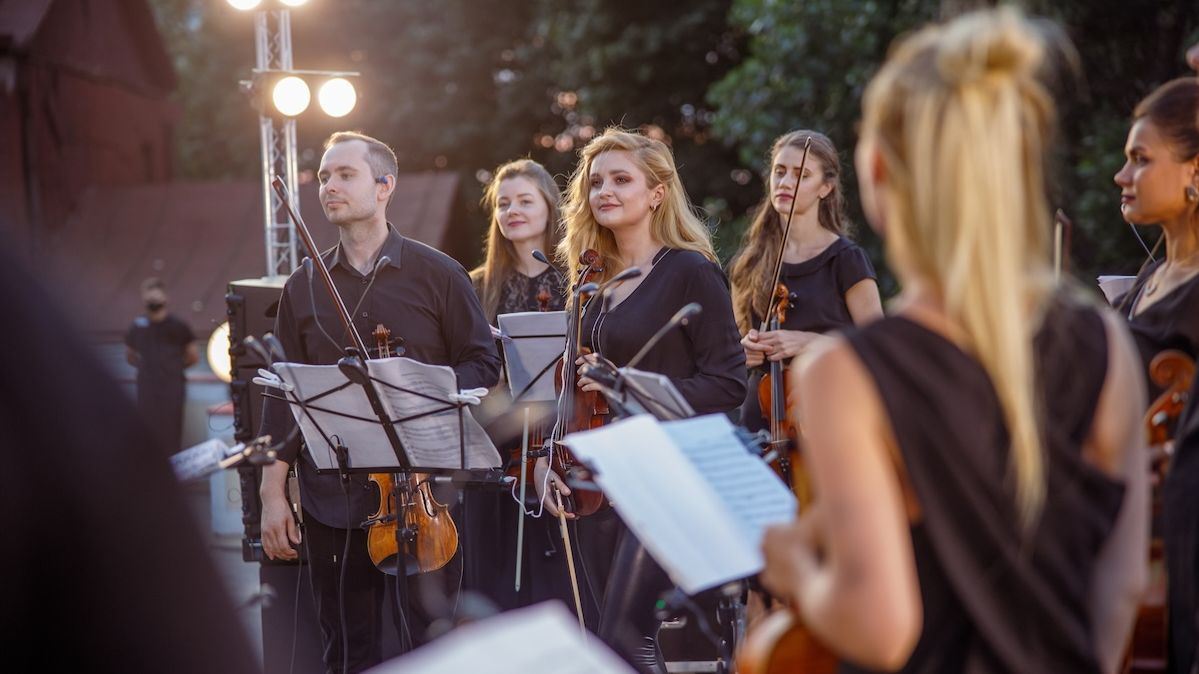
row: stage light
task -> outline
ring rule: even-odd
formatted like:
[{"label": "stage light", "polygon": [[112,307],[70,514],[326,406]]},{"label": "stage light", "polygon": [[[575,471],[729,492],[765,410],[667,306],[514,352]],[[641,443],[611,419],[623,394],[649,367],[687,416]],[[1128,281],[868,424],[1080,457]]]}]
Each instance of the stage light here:
[{"label": "stage light", "polygon": [[306,4],[309,0],[280,0],[281,3],[289,7],[298,7]]},{"label": "stage light", "polygon": [[353,84],[346,79],[338,77],[326,81],[320,88],[318,92],[318,101],[321,108],[327,115],[337,118],[347,115],[355,107],[357,95]]},{"label": "stage light", "polygon": [[311,100],[311,94],[307,83],[299,77],[293,76],[287,76],[279,80],[272,89],[272,100],[276,109],[284,115],[292,117],[299,115],[307,109]]},{"label": "stage light", "polygon": [[245,11],[253,10],[261,4],[261,0],[227,0],[228,4],[232,7],[238,10]]},{"label": "stage light", "polygon": [[222,323],[213,331],[207,344],[206,353],[209,366],[213,373],[223,382],[227,383],[231,382],[231,358],[229,353],[230,343],[230,326],[227,321]]}]

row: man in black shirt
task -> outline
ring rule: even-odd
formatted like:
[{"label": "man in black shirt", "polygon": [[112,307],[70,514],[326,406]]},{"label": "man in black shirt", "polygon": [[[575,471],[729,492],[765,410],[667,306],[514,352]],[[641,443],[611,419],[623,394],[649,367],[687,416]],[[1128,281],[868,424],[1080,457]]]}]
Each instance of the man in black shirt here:
[{"label": "man in black shirt", "polygon": [[199,357],[194,334],[187,323],[168,313],[165,285],[159,278],[149,278],[142,283],[142,298],[148,312],[136,318],[125,335],[126,361],[137,369],[137,398],[138,408],[151,428],[162,449],[171,454],[180,450],[183,408],[185,397],[185,379],[184,370],[198,362]]},{"label": "man in black shirt", "polygon": [[[487,323],[466,271],[456,261],[428,246],[402,236],[386,221],[385,210],[395,188],[397,164],[393,151],[381,141],[356,133],[341,132],[329,137],[319,171],[320,199],[327,219],[339,228],[339,244],[321,256],[360,334],[369,335],[380,322],[402,341],[403,355],[426,363],[452,366],[461,389],[492,386],[498,381],[499,361]],[[344,487],[338,476],[318,475],[307,452],[300,456],[300,440],[294,437],[279,454],[280,461],[264,468],[261,488],[263,549],[272,559],[295,559],[300,538],[284,494],[288,463],[298,462],[308,558],[314,579],[327,668],[334,673],[342,670],[340,603],[344,604],[348,648],[348,672],[364,669],[381,660],[381,607],[385,577],[370,562],[361,523],[377,509],[377,489],[362,475],[354,475]],[[287,281],[280,300],[275,331],[289,362],[335,364],[350,341],[324,286],[301,267]],[[285,439],[295,425],[287,403],[267,398],[262,432]],[[345,597],[338,597],[342,561],[346,564]],[[348,555],[341,559],[347,534],[350,538]],[[409,626],[413,637],[420,638],[418,626]]]}]

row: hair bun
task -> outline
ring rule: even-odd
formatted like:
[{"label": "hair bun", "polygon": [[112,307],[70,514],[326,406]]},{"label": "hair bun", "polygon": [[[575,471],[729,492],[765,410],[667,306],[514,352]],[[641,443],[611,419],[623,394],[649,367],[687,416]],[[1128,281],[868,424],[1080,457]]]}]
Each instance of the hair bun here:
[{"label": "hair bun", "polygon": [[1039,70],[1045,58],[1046,46],[1040,30],[1017,10],[1009,6],[996,10],[978,11],[965,15],[945,26],[939,40],[935,58],[938,72],[948,84],[960,86],[970,85],[990,76],[1006,76],[1019,79],[1033,75]]}]

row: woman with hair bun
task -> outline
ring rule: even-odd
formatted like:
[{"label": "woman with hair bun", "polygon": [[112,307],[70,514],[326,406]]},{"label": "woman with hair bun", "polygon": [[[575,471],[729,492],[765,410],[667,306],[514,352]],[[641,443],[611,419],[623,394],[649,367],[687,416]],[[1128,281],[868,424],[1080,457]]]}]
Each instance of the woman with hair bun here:
[{"label": "woman with hair bun", "polygon": [[844,670],[878,669],[916,672],[1116,672],[1146,578],[1147,481],[1140,415],[1145,395],[1131,340],[1118,317],[1056,284],[1049,259],[1050,212],[1044,191],[1043,166],[1054,114],[1051,98],[1038,79],[1048,42],[1014,8],[974,12],[910,36],[897,46],[866,91],[856,161],[866,217],[884,239],[889,261],[903,289],[893,314],[827,342],[792,378],[816,502],[795,523],[767,531],[762,582],[773,594],[789,599],[803,622],[844,660]]}]

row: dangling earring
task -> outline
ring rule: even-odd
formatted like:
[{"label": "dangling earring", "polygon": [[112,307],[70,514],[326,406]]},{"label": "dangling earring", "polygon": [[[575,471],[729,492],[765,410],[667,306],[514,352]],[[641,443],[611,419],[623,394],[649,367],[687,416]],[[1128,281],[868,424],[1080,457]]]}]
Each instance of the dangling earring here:
[{"label": "dangling earring", "polygon": [[1193,185],[1188,185],[1185,190],[1186,199],[1188,203],[1194,203],[1199,201],[1199,190]]}]

